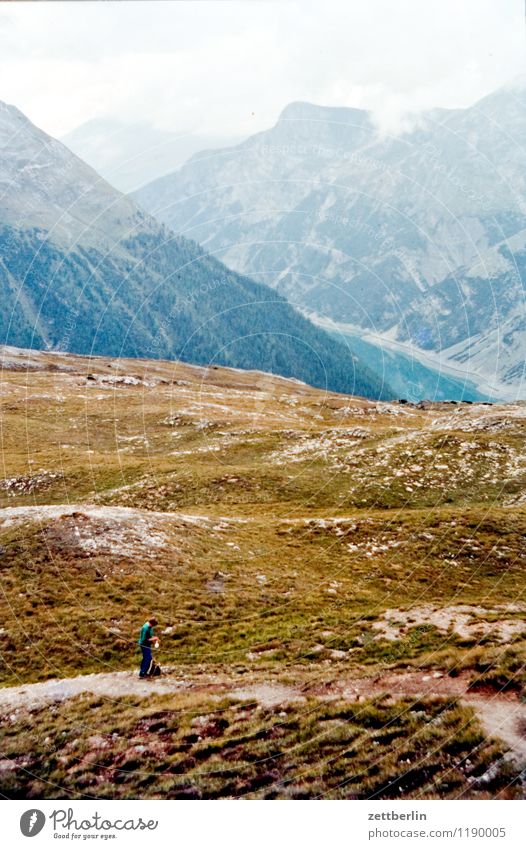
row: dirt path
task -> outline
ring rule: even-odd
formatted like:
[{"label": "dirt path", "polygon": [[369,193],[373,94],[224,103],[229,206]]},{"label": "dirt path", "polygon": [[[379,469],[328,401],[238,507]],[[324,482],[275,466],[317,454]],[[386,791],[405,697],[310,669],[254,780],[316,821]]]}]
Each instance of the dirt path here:
[{"label": "dirt path", "polygon": [[526,706],[517,700],[492,697],[484,698],[469,696],[465,700],[475,711],[487,735],[498,738],[504,742],[509,748],[510,753],[519,761],[526,762]]},{"label": "dirt path", "polygon": [[515,696],[489,692],[469,692],[466,677],[449,678],[438,673],[428,674],[417,672],[399,674],[391,673],[362,678],[340,677],[330,681],[292,685],[277,681],[271,682],[227,678],[218,675],[180,676],[169,672],[158,680],[141,681],[133,672],[114,672],[80,676],[75,678],[55,679],[44,682],[0,689],[0,713],[33,708],[74,697],[82,693],[90,693],[119,701],[127,696],[147,696],[151,693],[162,694],[184,692],[202,693],[211,697],[228,696],[238,699],[247,699],[272,707],[303,700],[309,696],[326,699],[342,698],[354,701],[385,694],[394,699],[404,697],[428,697],[459,698],[463,703],[473,708],[488,735],[502,740],[509,748],[510,754],[520,761],[526,761],[526,704],[520,702]]},{"label": "dirt path", "polygon": [[[205,516],[174,512],[167,512],[151,511],[134,508],[115,506],[103,506],[86,503],[72,504],[30,505],[4,508],[0,509],[0,526],[11,527],[28,521],[43,522],[79,513],[93,518],[104,519],[111,519],[117,521],[130,521],[143,518],[163,522],[174,520],[197,525],[208,525],[217,520]],[[229,521],[241,521],[234,518],[229,517]]]},{"label": "dirt path", "polygon": [[[149,510],[145,508],[101,505],[93,502],[72,503],[31,505],[0,508],[0,529],[9,528],[28,522],[38,522],[43,523],[71,516],[77,513],[95,519],[129,522],[145,519],[152,522],[167,523],[174,522],[208,528],[219,523],[225,523],[239,525],[248,525],[261,522],[261,518],[255,516],[203,514],[190,514],[181,512]],[[303,525],[313,523],[346,523],[355,521],[361,510],[357,509],[353,514],[341,516],[325,515],[286,517],[279,515],[272,516],[265,515],[265,521],[273,521],[277,524],[290,525]]]},{"label": "dirt path", "polygon": [[137,675],[129,672],[114,672],[108,673],[84,675],[73,678],[53,679],[43,682],[0,689],[0,711],[4,712],[20,708],[31,708],[40,707],[55,701],[62,701],[76,696],[82,693],[90,693],[107,697],[120,698],[130,695],[147,696],[152,692],[159,693],[175,692],[188,686],[182,680],[169,676],[151,680],[140,680]]},{"label": "dirt path", "polygon": [[517,760],[526,762],[526,703],[521,702],[516,696],[492,691],[480,692],[468,690],[468,678],[464,676],[453,678],[439,674],[424,674],[416,672],[400,674],[392,673],[376,677],[337,682],[331,689],[350,700],[382,693],[386,693],[393,697],[430,697],[457,698],[474,710],[481,724],[488,736],[499,738],[509,747],[509,751]]}]

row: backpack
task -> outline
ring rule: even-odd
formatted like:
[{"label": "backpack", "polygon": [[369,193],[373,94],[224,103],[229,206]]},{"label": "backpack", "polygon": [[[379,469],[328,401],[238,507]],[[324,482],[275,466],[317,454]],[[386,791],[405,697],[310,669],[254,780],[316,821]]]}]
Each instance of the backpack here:
[{"label": "backpack", "polygon": [[152,658],[150,665],[146,674],[149,677],[157,677],[161,675],[161,668],[155,659]]}]

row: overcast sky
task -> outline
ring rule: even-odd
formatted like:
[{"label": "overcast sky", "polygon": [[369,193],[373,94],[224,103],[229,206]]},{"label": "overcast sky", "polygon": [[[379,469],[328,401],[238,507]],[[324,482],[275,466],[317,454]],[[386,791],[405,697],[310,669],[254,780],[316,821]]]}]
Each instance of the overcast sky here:
[{"label": "overcast sky", "polygon": [[174,2],[159,0],[152,2],[116,2],[2,3],[0,9],[0,99],[15,104],[49,134],[60,136],[89,119],[108,116],[130,122],[145,120],[161,129],[238,136],[271,126],[286,103],[300,99],[330,105],[360,106],[373,109],[386,129],[395,129],[403,112],[436,106],[465,106],[524,72],[525,45],[523,0],[353,0],[309,2]]}]

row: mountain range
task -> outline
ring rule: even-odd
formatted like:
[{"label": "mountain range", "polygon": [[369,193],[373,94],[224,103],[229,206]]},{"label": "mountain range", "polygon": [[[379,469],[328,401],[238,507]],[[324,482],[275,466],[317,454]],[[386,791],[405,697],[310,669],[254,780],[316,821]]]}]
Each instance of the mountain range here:
[{"label": "mountain range", "polygon": [[3,309],[0,315],[0,341],[7,345],[117,356],[156,357],[263,370],[299,379],[320,387],[377,397],[390,397],[393,391],[362,364],[349,348],[294,310],[279,292],[232,271],[190,239],[177,235],[139,208],[133,200],[117,191],[66,147],[37,128],[16,107],[0,104],[0,287]]},{"label": "mountain range", "polygon": [[122,192],[132,192],[147,183],[181,166],[192,154],[205,148],[222,148],[241,141],[236,137],[217,136],[187,131],[178,132],[160,129],[145,120],[130,122],[106,117],[92,119],[75,128],[59,139],[80,158],[88,163],[107,181]]},{"label": "mountain range", "polygon": [[321,319],[371,342],[373,337],[460,373],[499,397],[524,397],[523,375],[526,337],[523,273],[526,268],[526,152],[521,142],[526,132],[526,92],[520,87],[499,90],[467,109],[436,109],[416,117],[408,129],[393,136],[381,135],[370,113],[363,110],[294,103],[285,108],[275,126],[233,147],[196,154],[176,172],[158,179],[134,193],[134,200],[176,231],[196,239],[229,266],[273,287],[315,320]]}]

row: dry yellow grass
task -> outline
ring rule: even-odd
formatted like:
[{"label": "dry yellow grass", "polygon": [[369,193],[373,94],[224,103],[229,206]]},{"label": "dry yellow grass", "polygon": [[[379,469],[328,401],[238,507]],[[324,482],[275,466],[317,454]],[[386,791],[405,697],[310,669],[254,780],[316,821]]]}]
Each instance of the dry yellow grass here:
[{"label": "dry yellow grass", "polygon": [[[413,668],[455,675],[461,670],[493,687],[521,690],[526,640],[524,563],[526,456],[526,405],[385,404],[325,392],[266,374],[152,361],[93,359],[67,355],[5,351],[0,380],[0,541],[2,678],[5,685],[133,667],[136,662],[136,632],[148,612],[155,611],[161,620],[163,661],[185,674],[229,672],[242,678],[329,680],[342,670],[357,675],[376,670]],[[507,635],[491,624],[506,618]],[[449,611],[463,610],[465,628]]]}]

